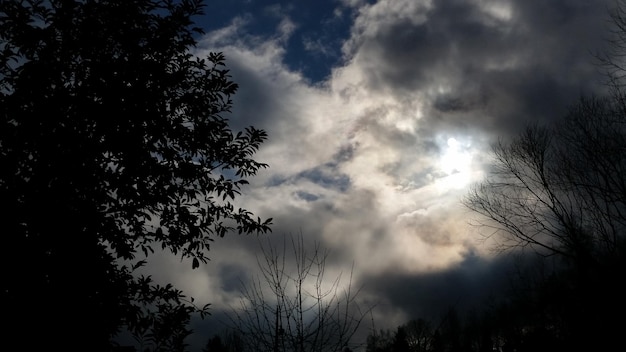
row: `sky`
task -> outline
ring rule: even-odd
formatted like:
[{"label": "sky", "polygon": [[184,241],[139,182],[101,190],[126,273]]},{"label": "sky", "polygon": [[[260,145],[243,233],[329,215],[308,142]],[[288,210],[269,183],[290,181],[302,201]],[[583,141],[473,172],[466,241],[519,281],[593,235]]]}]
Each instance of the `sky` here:
[{"label": "sky", "polygon": [[223,52],[233,80],[240,86],[228,117],[235,130],[251,125],[267,130],[269,137],[255,157],[271,166],[255,175],[236,202],[262,218],[273,218],[273,233],[259,237],[231,234],[212,243],[209,264],[192,271],[190,263],[165,255],[158,256],[151,268],[156,279],[174,283],[199,302],[211,303],[213,315],[193,325],[198,333],[194,340],[203,343],[219,328],[224,312],[239,305],[240,285],[255,277],[260,240],[271,239],[280,243],[284,236],[301,234],[309,244],[316,242],[330,251],[326,274],[329,279],[354,268],[352,286],[363,288],[358,297],[363,305],[376,304],[363,328],[394,328],[413,318],[437,318],[448,306],[465,307],[480,304],[507,285],[513,260],[507,255],[496,255],[482,239],[485,230],[471,225],[477,217],[460,204],[470,187],[484,178],[490,164],[490,146],[499,140],[508,140],[531,122],[550,122],[562,116],[579,97],[603,90],[601,70],[593,56],[606,48],[609,31],[607,8],[613,3],[602,0],[561,0],[539,1],[515,0],[308,0],[294,1],[252,0],[209,0],[205,15],[196,19],[205,30],[194,53],[200,56],[213,51]]}]

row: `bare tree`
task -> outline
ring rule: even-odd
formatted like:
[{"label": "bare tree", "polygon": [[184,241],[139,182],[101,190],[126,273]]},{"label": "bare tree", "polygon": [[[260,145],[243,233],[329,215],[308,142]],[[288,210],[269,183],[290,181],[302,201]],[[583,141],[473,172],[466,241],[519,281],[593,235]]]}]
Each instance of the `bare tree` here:
[{"label": "bare tree", "polygon": [[[341,286],[341,274],[330,281],[325,280],[327,251],[320,248],[317,242],[310,251],[306,249],[302,235],[291,239],[290,247],[285,239],[280,249],[268,240],[266,244],[261,244],[262,255],[256,259],[261,273],[251,283],[242,285],[243,296],[239,309],[235,309],[231,318],[234,329],[244,340],[246,345],[250,350],[257,351],[338,352],[349,348],[352,338],[358,330],[364,317],[372,308],[362,310],[356,300],[359,290],[352,290],[352,269],[346,286]],[[290,248],[292,257],[287,255]]]},{"label": "bare tree", "polygon": [[496,242],[500,250],[523,247],[529,247],[544,255],[557,255],[585,264],[606,255],[616,255],[623,251],[624,233],[626,229],[626,184],[623,176],[626,171],[626,115],[622,104],[609,99],[593,98],[581,100],[562,121],[551,127],[530,126],[509,144],[501,142],[493,148],[495,161],[489,177],[483,182],[472,189],[464,201],[465,206],[483,216],[477,222],[487,230],[487,237],[497,234]]},{"label": "bare tree", "polygon": [[623,81],[626,75],[626,1],[622,0],[613,0],[613,6],[609,8],[609,26],[608,45],[607,49],[602,52],[595,55],[595,57],[598,61],[599,65],[605,70],[608,79],[607,82],[611,89],[618,87],[623,88]]},{"label": "bare tree", "polygon": [[420,318],[420,319],[410,321],[403,326],[406,333],[406,337],[407,343],[411,351],[419,352],[423,352],[428,351],[432,348],[432,338],[434,331],[432,324],[424,319]]},{"label": "bare tree", "polygon": [[532,326],[538,331],[548,332],[570,346],[588,350],[609,350],[621,344],[620,337],[625,325],[621,318],[626,312],[626,304],[623,299],[626,292],[622,284],[626,266],[626,97],[624,90],[626,47],[626,2],[617,1],[612,16],[615,30],[610,52],[601,57],[609,78],[605,96],[582,98],[563,118],[550,125],[532,125],[510,142],[501,141],[493,148],[494,164],[487,178],[471,190],[464,200],[464,204],[471,210],[480,215],[476,224],[483,228],[485,237],[493,240],[499,250],[529,248],[540,254],[554,258],[546,276],[537,278],[530,290],[523,292],[524,301],[536,311],[550,317],[547,322],[531,321]]},{"label": "bare tree", "polygon": [[511,143],[500,142],[494,148],[495,161],[490,177],[471,191],[464,202],[467,207],[483,216],[478,224],[492,230],[485,235],[501,234],[497,236],[499,249],[530,247],[543,254],[555,254],[585,263],[605,255],[613,256],[624,250],[624,233],[626,229],[626,98],[623,81],[626,76],[626,0],[615,0],[609,11],[611,25],[607,51],[595,56],[607,75],[606,96],[580,99],[564,118],[549,126],[530,126]]},{"label": "bare tree", "polygon": [[545,166],[550,144],[550,137],[546,131],[535,127],[530,127],[517,139],[507,145],[501,142],[493,148],[494,162],[490,177],[472,189],[463,202],[470,209],[483,216],[477,224],[491,230],[487,234],[488,238],[495,234],[500,235],[497,242],[499,250],[530,246],[551,253],[565,253],[559,242],[562,236],[558,229],[559,225],[554,216],[558,211],[552,183]]}]

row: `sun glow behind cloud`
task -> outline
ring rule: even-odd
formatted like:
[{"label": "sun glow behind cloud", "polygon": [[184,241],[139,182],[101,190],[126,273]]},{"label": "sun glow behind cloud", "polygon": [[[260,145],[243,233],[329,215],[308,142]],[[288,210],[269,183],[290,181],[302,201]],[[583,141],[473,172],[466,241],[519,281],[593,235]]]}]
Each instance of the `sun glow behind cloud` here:
[{"label": "sun glow behind cloud", "polygon": [[447,138],[447,140],[444,152],[439,161],[439,166],[445,175],[445,176],[437,181],[438,187],[445,191],[452,189],[464,189],[472,180],[472,156],[467,145],[463,145],[453,137]]},{"label": "sun glow behind cloud", "polygon": [[[263,39],[240,35],[229,39],[228,35],[245,31],[246,21],[233,21],[230,29],[207,34],[203,43],[205,47],[224,52],[240,89],[235,98],[233,115],[268,131],[270,137],[257,156],[261,160],[271,167],[253,179],[251,188],[239,199],[264,217],[275,217],[278,232],[304,232],[319,238],[332,250],[337,250],[358,263],[360,274],[379,272],[396,268],[407,271],[424,271],[457,263],[470,244],[459,229],[464,220],[457,215],[459,200],[467,186],[478,179],[481,170],[473,163],[475,154],[481,153],[484,147],[455,131],[433,125],[432,108],[433,96],[455,94],[456,77],[443,75],[441,79],[423,88],[400,92],[394,87],[381,86],[371,79],[379,74],[370,67],[372,55],[365,62],[357,45],[353,56],[347,57],[343,66],[335,68],[329,79],[312,86],[299,72],[290,71],[283,63],[283,37],[278,27],[276,37]],[[379,16],[388,16],[379,5],[361,13],[353,34],[366,39],[392,23]],[[416,26],[426,19],[430,6],[417,6],[409,9],[422,15]],[[437,225],[430,223],[435,216],[443,220]],[[445,91],[432,91],[432,87],[447,87]],[[399,12],[403,7],[384,10]]]}]

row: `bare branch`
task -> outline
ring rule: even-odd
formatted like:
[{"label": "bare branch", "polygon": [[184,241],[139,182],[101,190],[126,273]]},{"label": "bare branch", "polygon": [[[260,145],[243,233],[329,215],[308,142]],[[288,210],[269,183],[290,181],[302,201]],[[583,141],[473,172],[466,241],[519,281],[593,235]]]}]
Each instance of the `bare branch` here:
[{"label": "bare branch", "polygon": [[231,319],[232,327],[242,338],[251,351],[340,352],[350,345],[352,337],[356,334],[364,317],[371,311],[371,307],[363,309],[359,306],[356,298],[360,290],[352,289],[353,267],[351,269],[348,282],[342,286],[341,274],[330,280],[325,278],[328,251],[321,249],[318,243],[314,243],[311,250],[307,250],[302,234],[296,237],[290,237],[291,245],[291,255],[288,259],[286,239],[283,240],[282,252],[269,240],[265,244],[261,243],[262,255],[257,261],[261,275],[248,284],[242,284],[242,299],[239,308],[234,310]]}]

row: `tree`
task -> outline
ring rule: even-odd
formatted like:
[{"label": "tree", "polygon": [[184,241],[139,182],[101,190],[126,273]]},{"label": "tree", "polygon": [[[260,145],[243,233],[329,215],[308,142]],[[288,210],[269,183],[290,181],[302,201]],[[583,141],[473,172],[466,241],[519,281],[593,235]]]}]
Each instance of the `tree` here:
[{"label": "tree", "polygon": [[479,223],[500,235],[502,249],[517,247],[529,247],[545,255],[558,255],[576,261],[586,262],[605,254],[615,254],[623,248],[623,234],[626,224],[626,194],[621,173],[626,170],[624,116],[618,109],[623,109],[605,99],[594,98],[582,100],[559,125],[552,127],[531,126],[510,144],[499,143],[494,149],[495,161],[491,177],[473,189],[465,201],[465,205],[489,221]]},{"label": "tree", "polygon": [[17,256],[3,255],[2,314],[8,336],[40,336],[26,341],[51,348],[62,345],[64,349],[88,340],[90,350],[107,350],[111,339],[123,326],[161,346],[182,348],[186,329],[181,327],[194,309],[187,297],[170,285],[158,286],[148,278],[132,274],[154,250],[154,246],[191,260],[193,269],[206,261],[211,241],[232,231],[243,234],[269,232],[271,221],[255,218],[249,210],[235,208],[232,202],[250,177],[266,165],[251,158],[267,136],[265,131],[249,127],[241,132],[231,131],[227,117],[237,85],[231,81],[221,52],[198,58],[192,52],[201,29],[193,26],[192,16],[201,15],[204,7],[200,0],[29,0],[0,2],[0,196],[4,248]]},{"label": "tree", "polygon": [[[246,345],[250,351],[340,352],[349,346],[363,319],[370,309],[362,310],[356,302],[358,291],[353,291],[351,274],[346,287],[341,291],[341,274],[328,283],[325,278],[326,262],[328,252],[320,249],[319,244],[315,244],[311,251],[307,251],[302,235],[296,238],[291,237],[291,250],[293,257],[288,256],[286,239],[281,249],[273,245],[269,239],[266,245],[261,244],[262,256],[257,260],[261,275],[248,284],[243,285],[241,307],[233,312],[231,319],[233,328],[245,341]],[[293,259],[294,264],[288,264],[289,259]]]},{"label": "tree", "polygon": [[409,344],[407,340],[408,336],[404,326],[399,326],[396,331],[393,340],[391,347],[392,345],[392,350],[395,352],[410,352],[411,350]]},{"label": "tree", "polygon": [[563,118],[550,125],[531,125],[510,143],[499,142],[494,148],[495,161],[490,177],[471,191],[464,203],[470,209],[484,216],[480,224],[500,235],[501,249],[528,247],[547,255],[557,255],[585,265],[607,255],[612,258],[623,255],[626,224],[626,187],[623,176],[626,171],[626,96],[623,91],[626,68],[623,59],[626,49],[626,13],[624,0],[617,0],[609,13],[612,24],[608,50],[596,56],[608,77],[606,94],[602,96],[582,97]]},{"label": "tree", "polygon": [[228,332],[221,335],[219,334],[215,335],[208,340],[203,352],[242,352],[244,349],[244,345],[243,341],[240,336],[236,333]]},{"label": "tree", "polygon": [[385,352],[392,351],[392,347],[394,340],[394,335],[391,330],[385,329],[381,329],[378,331],[375,330],[367,336],[366,352]]},{"label": "tree", "polygon": [[432,344],[432,340],[433,330],[430,323],[424,319],[420,318],[420,319],[410,321],[403,326],[404,330],[406,334],[406,339],[411,351],[422,352],[429,351]]},{"label": "tree", "polygon": [[[492,238],[501,250],[530,249],[543,256],[553,258],[551,272],[531,289],[534,297],[527,297],[527,301],[533,302],[544,311],[558,312],[558,321],[565,325],[562,335],[570,344],[593,349],[614,346],[624,323],[615,323],[626,311],[623,299],[625,292],[619,281],[626,273],[626,183],[626,96],[623,91],[623,60],[626,22],[621,1],[612,14],[615,27],[611,50],[601,61],[608,69],[609,84],[606,95],[581,98],[564,117],[549,125],[531,125],[511,142],[500,141],[493,149],[494,164],[487,179],[472,189],[463,202],[467,207],[481,216],[477,223],[488,230],[487,237]],[[555,327],[552,323],[545,326],[533,326],[538,336]],[[549,341],[538,337],[538,341]]]},{"label": "tree", "polygon": [[[561,293],[560,298],[550,300],[560,306],[553,309],[565,313],[571,338],[598,336],[609,342],[617,326],[609,323],[626,310],[622,297],[626,292],[618,283],[624,272],[626,261],[626,189],[623,176],[626,169],[626,116],[623,101],[606,98],[592,98],[581,100],[564,119],[554,126],[531,126],[510,144],[499,143],[494,150],[496,162],[490,177],[471,191],[465,202],[470,209],[483,216],[479,223],[490,230],[488,235],[495,235],[501,249],[530,248],[543,256],[554,257],[553,275],[545,276],[552,278],[550,282],[541,282],[533,289],[540,289],[542,297],[552,297],[557,292]],[[591,346],[598,342],[587,341]]]}]

